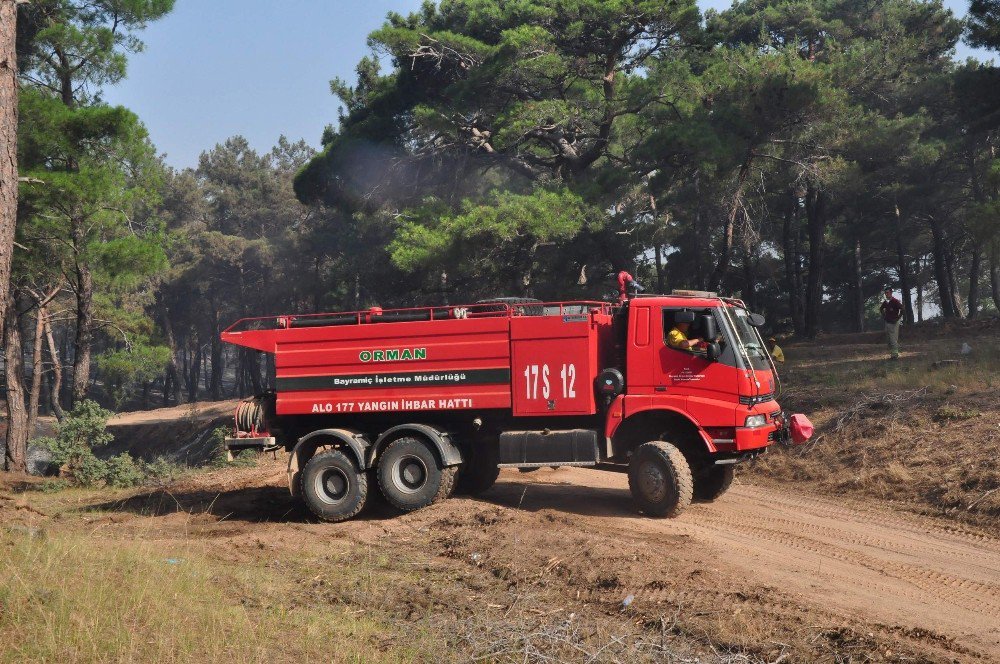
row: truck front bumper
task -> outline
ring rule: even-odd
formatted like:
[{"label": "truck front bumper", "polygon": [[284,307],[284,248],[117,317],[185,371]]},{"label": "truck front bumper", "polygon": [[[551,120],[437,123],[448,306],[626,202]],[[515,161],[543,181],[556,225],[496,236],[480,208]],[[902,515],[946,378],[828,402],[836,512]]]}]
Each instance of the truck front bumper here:
[{"label": "truck front bumper", "polygon": [[737,427],[735,433],[735,451],[744,451],[764,448],[776,442],[779,442],[778,438],[782,431],[786,431],[784,426],[774,423],[769,423],[765,426],[751,428],[741,427]]}]

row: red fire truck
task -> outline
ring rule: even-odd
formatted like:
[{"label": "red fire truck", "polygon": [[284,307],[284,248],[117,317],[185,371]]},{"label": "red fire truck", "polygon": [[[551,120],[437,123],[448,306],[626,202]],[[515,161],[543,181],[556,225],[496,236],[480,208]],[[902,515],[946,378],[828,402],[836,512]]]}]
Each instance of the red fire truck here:
[{"label": "red fire truck", "polygon": [[[736,300],[705,292],[677,291],[670,295],[638,296],[615,305],[597,301],[544,303],[506,298],[469,305],[305,315],[284,315],[240,320],[222,333],[223,341],[274,355],[274,391],[239,404],[234,435],[226,441],[231,452],[251,448],[289,451],[289,489],[323,520],[348,520],[362,510],[375,483],[389,503],[402,510],[415,510],[447,497],[456,489],[476,494],[491,487],[503,467],[589,466],[626,472],[637,509],[652,517],[676,516],[694,499],[713,500],[725,492],[733,479],[734,465],[763,453],[771,444],[809,435],[782,412],[776,400],[778,375],[758,331],[763,319]],[[689,351],[668,346],[668,333],[687,322],[687,337],[705,340]]]}]

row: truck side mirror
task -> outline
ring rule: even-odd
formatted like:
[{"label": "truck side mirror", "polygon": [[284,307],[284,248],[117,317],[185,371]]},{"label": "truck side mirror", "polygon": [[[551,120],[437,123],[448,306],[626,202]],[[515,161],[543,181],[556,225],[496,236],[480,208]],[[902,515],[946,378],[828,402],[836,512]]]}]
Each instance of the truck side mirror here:
[{"label": "truck side mirror", "polygon": [[717,361],[721,355],[721,349],[719,343],[715,342],[712,342],[708,344],[706,351],[706,356],[709,361]]},{"label": "truck side mirror", "polygon": [[712,314],[704,314],[702,317],[702,329],[703,337],[706,341],[715,339],[717,335],[717,329],[715,319]]},{"label": "truck side mirror", "polygon": [[749,321],[752,326],[756,328],[763,327],[765,323],[765,319],[761,314],[751,313],[749,317]]}]

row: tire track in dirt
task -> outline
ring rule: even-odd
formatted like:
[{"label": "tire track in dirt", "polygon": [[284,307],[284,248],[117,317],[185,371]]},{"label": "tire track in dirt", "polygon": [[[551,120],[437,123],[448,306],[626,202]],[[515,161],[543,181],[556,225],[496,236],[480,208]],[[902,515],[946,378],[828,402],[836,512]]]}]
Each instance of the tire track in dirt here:
[{"label": "tire track in dirt", "polygon": [[506,492],[516,495],[524,509],[565,511],[582,524],[620,533],[622,537],[687,536],[692,546],[705,548],[715,564],[729,568],[732,574],[778,588],[806,603],[872,622],[930,630],[1000,660],[1000,539],[951,525],[942,520],[886,510],[881,506],[850,499],[838,500],[799,493],[792,489],[739,485],[714,504],[695,504],[677,520],[657,520],[640,517],[631,512],[625,475],[582,469],[565,469],[555,473],[503,477],[511,482]]}]

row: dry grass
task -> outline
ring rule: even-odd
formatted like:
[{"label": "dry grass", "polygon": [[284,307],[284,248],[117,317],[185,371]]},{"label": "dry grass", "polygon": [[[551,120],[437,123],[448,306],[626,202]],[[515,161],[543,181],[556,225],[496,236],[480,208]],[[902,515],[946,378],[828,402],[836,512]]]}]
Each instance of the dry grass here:
[{"label": "dry grass", "polygon": [[421,660],[433,653],[435,644],[427,631],[415,626],[405,644],[374,644],[390,629],[376,610],[358,612],[346,606],[315,605],[298,600],[298,591],[285,575],[272,573],[266,560],[244,565],[228,565],[205,554],[196,542],[163,544],[154,541],[107,539],[90,535],[61,533],[32,529],[13,529],[0,536],[0,652],[1,662],[48,661],[248,662],[281,661],[390,661]]},{"label": "dry grass", "polygon": [[967,356],[960,353],[963,336],[911,339],[904,343],[902,360],[890,363],[881,344],[794,345],[789,348],[789,366],[783,373],[785,392],[782,403],[787,409],[807,413],[817,426],[817,436],[803,448],[775,451],[750,468],[755,478],[812,483],[818,489],[838,493],[849,492],[886,501],[895,501],[918,512],[943,515],[995,529],[1000,512],[1000,470],[994,460],[1000,443],[1000,338],[993,328],[977,336],[964,335],[974,352]]}]

